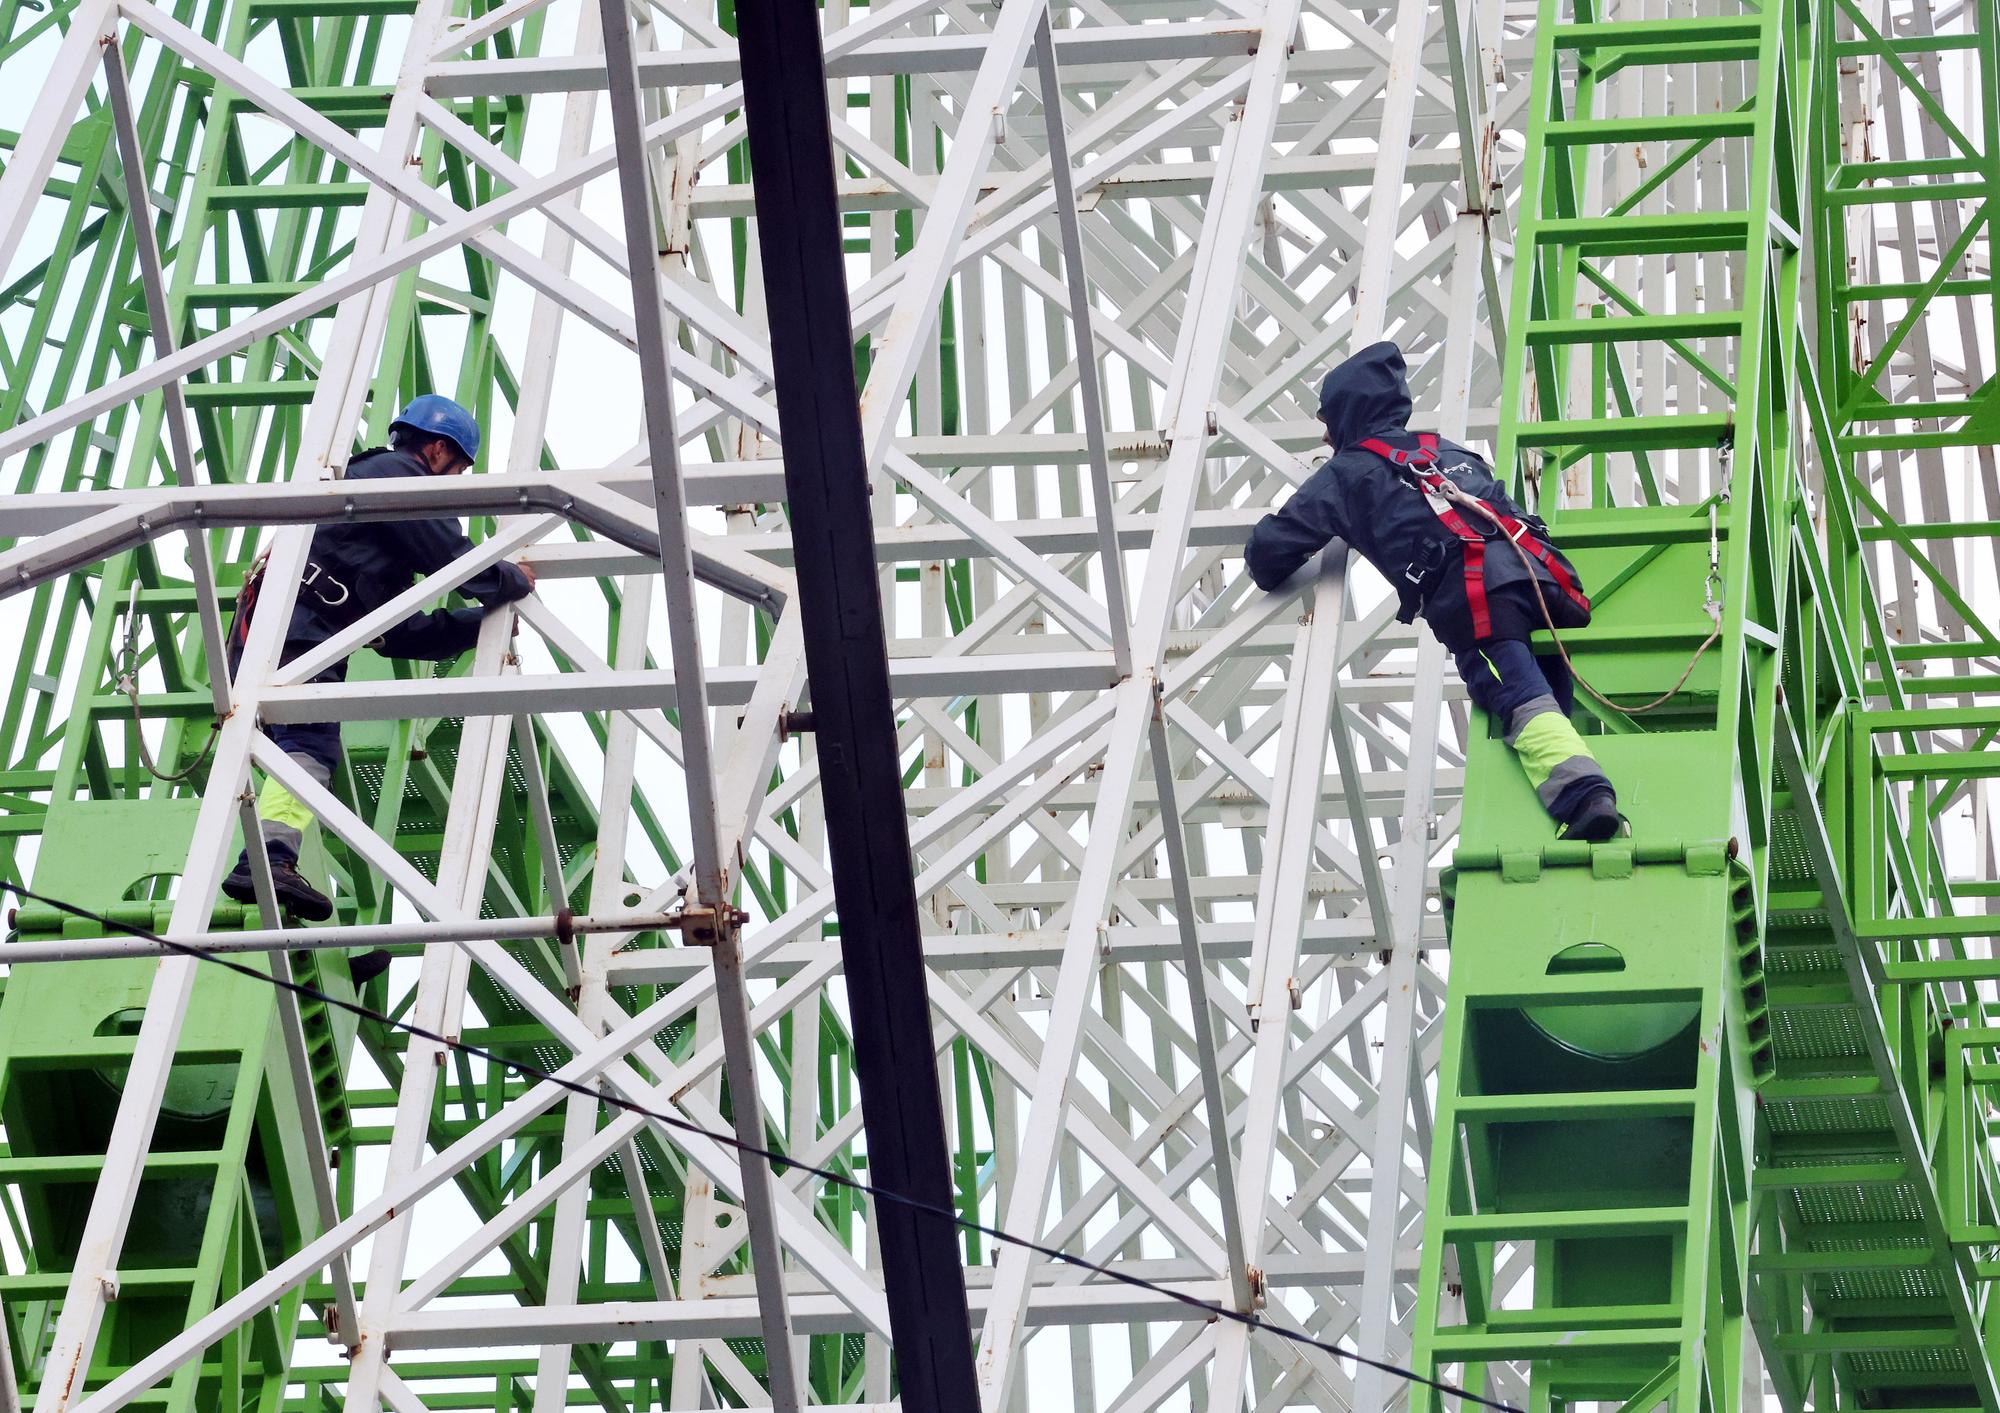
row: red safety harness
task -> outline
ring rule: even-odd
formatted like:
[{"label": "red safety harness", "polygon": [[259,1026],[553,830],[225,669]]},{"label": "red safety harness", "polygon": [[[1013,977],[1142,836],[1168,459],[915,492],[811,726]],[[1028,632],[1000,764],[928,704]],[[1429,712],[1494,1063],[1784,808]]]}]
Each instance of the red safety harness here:
[{"label": "red safety harness", "polygon": [[261,585],[268,556],[268,550],[258,556],[244,582],[238,597],[238,606],[229,637],[230,646],[238,651],[245,645],[254,607],[261,590]]},{"label": "red safety harness", "polygon": [[1466,594],[1475,640],[1491,637],[1492,625],[1484,577],[1486,537],[1467,522],[1452,503],[1454,496],[1473,501],[1510,541],[1545,567],[1561,591],[1587,614],[1591,606],[1567,568],[1523,522],[1452,484],[1438,469],[1438,437],[1433,433],[1420,433],[1416,450],[1399,449],[1372,437],[1357,445],[1409,473],[1444,527],[1462,542]]}]

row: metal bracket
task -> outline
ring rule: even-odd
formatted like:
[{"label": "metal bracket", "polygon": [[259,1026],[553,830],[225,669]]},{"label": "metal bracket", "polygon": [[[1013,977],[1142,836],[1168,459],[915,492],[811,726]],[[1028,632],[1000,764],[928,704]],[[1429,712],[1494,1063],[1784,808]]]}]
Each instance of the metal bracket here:
[{"label": "metal bracket", "polygon": [[749,921],[748,913],[730,906],[719,909],[695,906],[684,906],[666,924],[666,928],[680,931],[685,945],[714,947]]}]

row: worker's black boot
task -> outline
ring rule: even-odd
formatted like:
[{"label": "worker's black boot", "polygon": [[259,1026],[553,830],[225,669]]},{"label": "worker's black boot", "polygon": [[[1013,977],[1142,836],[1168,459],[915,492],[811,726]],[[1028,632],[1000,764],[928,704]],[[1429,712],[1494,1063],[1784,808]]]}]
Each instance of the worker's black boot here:
[{"label": "worker's black boot", "polygon": [[[275,852],[269,857],[278,904],[300,920],[315,922],[328,920],[333,914],[333,903],[299,874],[294,861]],[[254,882],[248,856],[240,855],[236,867],[222,882],[222,892],[233,900],[247,905],[256,903]]]},{"label": "worker's black boot", "polygon": [[352,982],[357,991],[386,971],[392,959],[388,950],[378,948],[349,958],[349,969]]},{"label": "worker's black boot", "polygon": [[1615,795],[1609,790],[1594,792],[1580,803],[1574,815],[1562,831],[1562,838],[1592,842],[1604,842],[1617,837],[1626,830],[1626,821],[1616,807]]}]

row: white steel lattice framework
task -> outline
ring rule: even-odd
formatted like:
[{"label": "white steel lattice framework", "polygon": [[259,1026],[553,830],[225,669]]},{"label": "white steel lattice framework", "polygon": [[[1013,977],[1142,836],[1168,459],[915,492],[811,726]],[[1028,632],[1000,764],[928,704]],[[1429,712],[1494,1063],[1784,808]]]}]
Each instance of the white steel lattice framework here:
[{"label": "white steel lattice framework", "polygon": [[[1511,142],[1527,39],[1512,8],[1409,0],[1370,9],[1312,0],[842,4],[823,15],[850,231],[854,332],[867,340],[864,411],[938,1048],[982,1219],[1170,1287],[1394,1360],[1406,1352],[1445,969],[1436,873],[1454,838],[1466,707],[1435,641],[1396,623],[1380,583],[1329,558],[1291,594],[1256,593],[1234,559],[1247,528],[1311,468],[1314,383],[1329,360],[1385,335],[1412,350],[1421,421],[1477,442],[1493,432]],[[299,281],[230,303],[221,224],[200,229],[169,199],[127,254],[155,343],[63,385],[8,332],[22,405],[0,448],[19,492],[0,507],[0,582],[20,593],[152,540],[194,589],[178,631],[220,656],[216,565],[270,547],[264,599],[236,680],[212,687],[221,726],[168,930],[204,938],[256,765],[291,786],[393,904],[366,926],[217,935],[244,951],[428,942],[391,973],[391,999],[425,1028],[471,1035],[501,996],[566,1077],[827,1163],[855,1159],[860,1118],[812,1084],[843,1002],[811,738],[780,729],[806,695],[756,241],[741,222],[778,219],[741,167],[738,65],[726,22],[677,0],[628,9],[647,121],[644,169],[611,141],[601,15],[590,3],[268,5],[268,24],[129,0],[77,0],[56,31],[0,52],[41,86],[0,182],[0,280],[36,267],[75,164],[72,122],[102,107],[138,151],[123,75],[200,131],[197,95],[230,92],[258,126],[230,187],[340,182],[339,210]],[[887,1317],[867,1226],[830,1224],[818,1180],[742,1167],[727,1147],[534,1084],[473,1108],[487,1071],[411,1040],[379,1150],[349,1194],[320,1179],[321,1234],[101,1386],[42,1379],[35,1409],[122,1407],[297,1285],[327,1286],[339,1348],[301,1347],[298,1373],[353,1410],[452,1406],[478,1355],[531,1349],[536,1410],[589,1386],[582,1350],[662,1342],[677,1353],[671,1381],[632,1398],[675,1408],[767,1399],[739,1341],[771,1332],[756,1295],[780,1295],[793,1336],[864,1335],[859,1405],[888,1405]],[[1384,1376],[1000,1245],[968,1270],[987,1408],[1382,1407],[1401,1391]],[[309,658],[274,666],[315,521],[421,512],[497,517],[475,551]],[[89,1359],[114,1281],[197,961],[162,960],[43,1371]],[[418,869],[358,808],[302,776],[259,725],[462,721],[433,868]],[[468,333],[464,365],[422,375],[490,412],[482,474],[447,483],[341,485],[350,450],[376,441],[414,367],[411,324]],[[315,671],[497,559],[526,554],[544,583],[454,674],[312,685]],[[510,758],[550,840],[549,742],[589,796],[595,863],[580,946],[558,960],[550,905],[491,906]],[[685,1188],[677,1265],[651,1226],[612,1229],[643,1299],[583,1300],[591,1172],[610,1162],[642,1190],[659,1151]],[[741,973],[702,948],[640,947],[705,858],[790,877],[783,906],[747,897]],[[679,442],[668,459],[625,390],[643,387],[623,203],[648,192]],[[534,1303],[453,1298],[448,1289],[532,1227],[545,1288]],[[455,1179],[488,1156],[533,1155],[496,1210],[469,1215]],[[289,46],[342,16],[374,39],[304,82]],[[120,938],[9,944],[7,961],[148,953],[151,944]],[[1218,1026],[1204,1047],[1180,966],[1191,931]],[[125,196],[134,204],[206,176],[162,157]],[[1099,534],[1119,543],[1130,624],[1111,621]],[[33,468],[102,456],[98,479],[40,490]],[[1092,297],[1087,327],[1073,319],[1064,244],[1081,249]],[[722,1098],[725,1071],[759,1070],[760,1116]],[[1103,399],[1079,395],[1077,343],[1101,361]],[[981,1056],[990,1092],[952,1084],[963,1051]],[[1062,73],[1062,105],[1044,104],[1042,33]],[[56,709],[98,686],[58,671]],[[1097,432],[1116,505],[1091,490]],[[430,1122],[436,1105],[464,1106],[452,1142]],[[1066,127],[1070,171],[1046,160],[1053,124]],[[685,868],[633,828],[643,809]],[[99,296],[66,291],[82,328]],[[560,1108],[559,1138],[524,1136]]]}]

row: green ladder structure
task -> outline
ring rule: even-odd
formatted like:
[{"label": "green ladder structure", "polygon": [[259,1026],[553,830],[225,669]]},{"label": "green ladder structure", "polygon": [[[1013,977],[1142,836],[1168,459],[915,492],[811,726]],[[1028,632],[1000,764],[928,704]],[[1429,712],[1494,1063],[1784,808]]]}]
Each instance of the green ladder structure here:
[{"label": "green ladder structure", "polygon": [[[1991,402],[1892,407],[1881,371],[1936,301],[1968,292],[1954,253],[1924,286],[1865,284],[1847,260],[1846,212],[1958,197],[1908,180],[1993,172],[1992,155],[1906,163],[1853,161],[1842,144],[1841,63],[1865,52],[1906,76],[1925,54],[1977,51],[1985,112],[1995,101],[1995,11],[1977,6],[1967,34],[1884,38],[1856,6],[1706,3],[1676,20],[1611,19],[1594,0],[1542,0],[1503,387],[1499,464],[1525,476],[1598,604],[1592,627],[1563,636],[1580,674],[1632,714],[1579,696],[1579,713],[1636,826],[1632,837],[1597,846],[1558,842],[1501,742],[1474,742],[1455,872],[1450,1014],[1441,1066],[1415,1338],[1417,1369],[1490,1394],[1519,1392],[1494,1366],[1512,1366],[1534,1413],[1580,1402],[1692,1412],[1759,1402],[1765,1372],[1784,1407],[1996,1410],[1994,1170],[1986,1116],[2000,1035],[1969,982],[2000,975],[1962,943],[1996,932],[1992,917],[1956,917],[1931,824],[1957,783],[1995,770],[1990,753],[1925,750],[1928,732],[1990,729],[2000,711],[1909,706],[1898,663],[1991,652],[1992,635],[1870,491],[1855,463],[1868,452],[1976,443]],[[1910,650],[1887,640],[1866,547],[1890,536],[1972,623],[1967,642]],[[1846,316],[1872,301],[1896,301],[1889,339],[1857,367]],[[1646,362],[1680,381],[1641,404]],[[1918,417],[1962,419],[1953,431],[1893,427]]]},{"label": "green ladder structure", "polygon": [[[349,1138],[343,1063],[354,1042],[354,1017],[316,1001],[300,1001],[296,1014],[310,1067],[312,1107],[306,1111],[291,1077],[277,991],[249,977],[211,970],[198,982],[137,1201],[145,1219],[134,1224],[87,1387],[152,1348],[258,1277],[319,1228],[308,1133],[316,1129],[336,1149]],[[19,1193],[18,1232],[32,1269],[1,1279],[14,1350],[32,1368],[51,1329],[108,1142],[111,1121],[147,998],[154,962],[136,959],[97,963],[82,986],[74,969],[24,967],[11,976],[0,1012],[0,1095],[8,1139],[0,1177]],[[76,801],[52,809],[37,877],[43,887],[134,927],[164,928],[171,904],[153,898],[185,857],[198,801]],[[302,1309],[295,1292],[203,1362],[188,1365],[144,1402],[159,1408],[269,1407],[284,1394]],[[88,935],[92,926],[48,908],[28,906],[13,917],[18,936]],[[344,1000],[353,994],[339,967],[320,968],[307,951],[292,962],[297,979]],[[218,909],[217,930],[243,923],[243,908]]]}]

